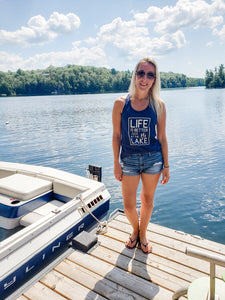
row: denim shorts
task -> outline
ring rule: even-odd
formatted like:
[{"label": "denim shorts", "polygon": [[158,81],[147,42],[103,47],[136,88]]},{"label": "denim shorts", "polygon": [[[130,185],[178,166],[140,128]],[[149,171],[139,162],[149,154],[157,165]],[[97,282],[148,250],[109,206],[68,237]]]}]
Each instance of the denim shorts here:
[{"label": "denim shorts", "polygon": [[122,174],[131,176],[138,175],[142,173],[149,174],[160,174],[163,168],[163,161],[161,152],[150,152],[152,153],[138,154],[133,154],[124,158],[121,160]]}]

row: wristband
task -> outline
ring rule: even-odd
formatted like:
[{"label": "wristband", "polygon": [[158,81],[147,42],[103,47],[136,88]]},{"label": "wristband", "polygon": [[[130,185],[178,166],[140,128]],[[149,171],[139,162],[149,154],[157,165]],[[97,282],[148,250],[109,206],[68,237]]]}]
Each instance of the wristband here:
[{"label": "wristband", "polygon": [[169,168],[169,164],[168,166],[164,166],[164,168]]}]

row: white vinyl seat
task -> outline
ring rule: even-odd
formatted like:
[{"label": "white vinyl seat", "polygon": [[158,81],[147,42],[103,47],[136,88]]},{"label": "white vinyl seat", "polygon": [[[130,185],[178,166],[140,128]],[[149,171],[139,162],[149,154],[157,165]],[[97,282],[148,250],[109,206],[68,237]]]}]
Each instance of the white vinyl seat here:
[{"label": "white vinyl seat", "polygon": [[21,200],[26,200],[31,199],[51,190],[52,190],[52,183],[53,182],[38,178],[17,173],[0,179],[0,194],[2,194]]},{"label": "white vinyl seat", "polygon": [[39,207],[33,211],[23,216],[20,220],[20,225],[25,227],[30,225],[34,223],[51,212],[55,211],[56,209],[64,204],[63,202],[57,200],[53,200]]}]

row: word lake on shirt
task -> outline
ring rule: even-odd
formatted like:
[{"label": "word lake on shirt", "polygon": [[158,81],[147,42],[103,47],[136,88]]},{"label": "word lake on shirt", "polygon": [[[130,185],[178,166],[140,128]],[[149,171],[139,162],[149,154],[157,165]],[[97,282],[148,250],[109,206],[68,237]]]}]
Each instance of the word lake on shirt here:
[{"label": "word lake on shirt", "polygon": [[149,145],[150,143],[150,126],[151,118],[131,117],[129,117],[128,120],[128,134],[130,142],[130,145],[135,145],[139,146],[144,145]]}]

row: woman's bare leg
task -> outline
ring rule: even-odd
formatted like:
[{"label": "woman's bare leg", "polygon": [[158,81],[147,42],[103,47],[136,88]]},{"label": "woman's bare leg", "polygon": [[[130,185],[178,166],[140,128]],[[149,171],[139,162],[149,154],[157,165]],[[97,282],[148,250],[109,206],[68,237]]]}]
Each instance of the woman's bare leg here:
[{"label": "woman's bare leg", "polygon": [[[140,219],[139,232],[139,236],[141,243],[146,244],[148,243],[146,235],[147,227],[150,221],[150,219],[152,214],[154,203],[154,196],[157,185],[159,181],[160,175],[160,174],[153,175],[142,173],[141,177],[142,179],[141,201]],[[148,249],[144,249],[144,247],[141,248],[145,251],[149,250]]]},{"label": "woman's bare leg", "polygon": [[[139,217],[138,212],[136,207],[137,203],[136,196],[138,186],[140,179],[140,175],[132,176],[123,175],[122,180],[122,191],[124,206],[124,211],[125,213],[127,218],[131,224],[133,228],[133,231],[131,235],[131,239],[133,240],[137,238],[139,233]],[[128,246],[132,247],[133,245],[136,241],[135,241],[132,245],[130,240],[128,240],[127,243]]]}]

